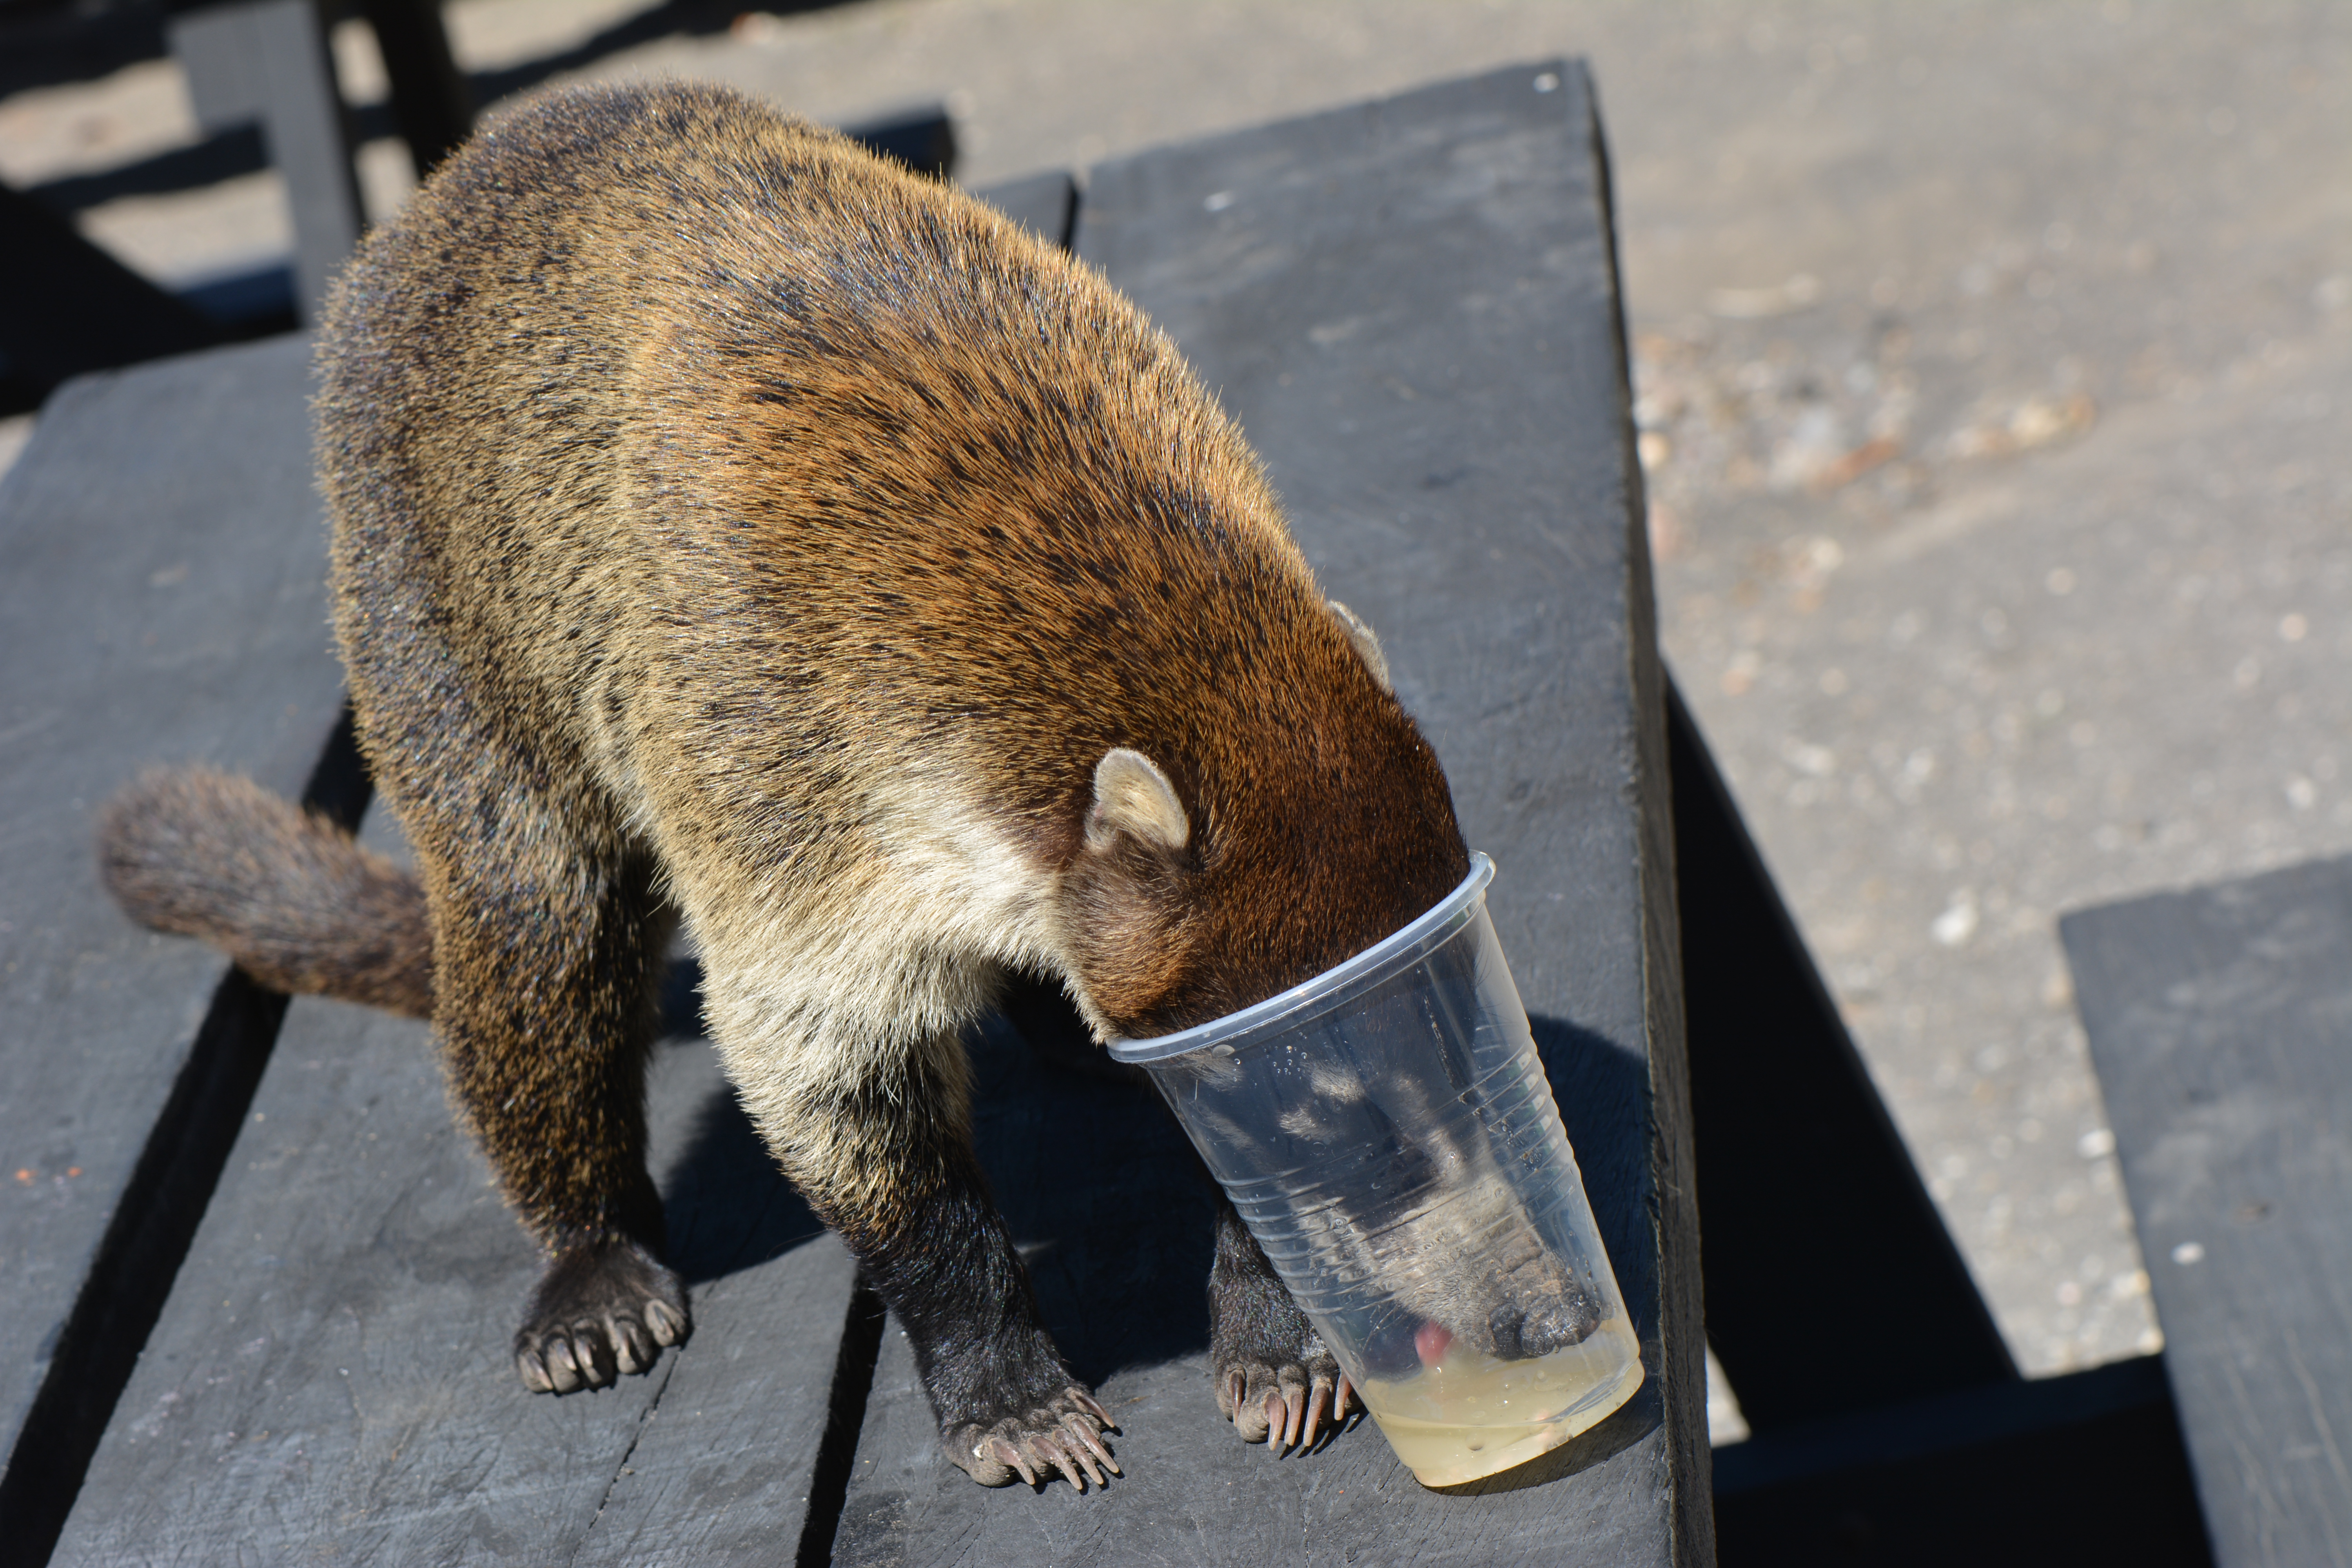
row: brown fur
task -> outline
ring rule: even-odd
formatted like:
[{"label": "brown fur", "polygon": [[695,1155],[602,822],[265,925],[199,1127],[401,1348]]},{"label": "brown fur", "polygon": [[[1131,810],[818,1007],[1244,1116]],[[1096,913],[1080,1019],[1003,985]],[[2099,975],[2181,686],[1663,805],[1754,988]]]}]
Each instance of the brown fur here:
[{"label": "brown fur", "polygon": [[[908,1326],[953,1458],[984,1481],[1104,1458],[1089,1397],[1061,1371],[970,1153],[960,1027],[987,1005],[1008,966],[1060,979],[1098,1032],[1147,1037],[1214,1017],[1328,967],[1437,901],[1467,869],[1442,771],[1390,691],[1370,631],[1320,596],[1252,453],[1167,342],[1094,273],[961,195],[719,89],[660,87],[558,93],[497,121],[367,243],[331,296],[320,341],[320,462],[333,518],[336,618],[366,755],[415,846],[430,916],[434,1012],[458,1104],[519,1212],[558,1258],[659,1251],[659,1205],[644,1169],[640,1072],[666,910],[679,910],[703,955],[713,1038],[784,1170],[856,1251]],[[554,1291],[517,1342],[527,1381],[594,1383],[653,1352],[581,1326],[601,1312]],[[1232,1362],[1277,1394],[1332,1371],[1287,1298]],[[647,1285],[648,1323],[684,1310],[674,1283]],[[262,828],[268,853],[310,840],[279,821]]]},{"label": "brown fur", "polygon": [[100,876],[123,910],[151,929],[212,939],[256,980],[289,994],[327,994],[420,1019],[432,1012],[431,936],[425,902],[415,880],[392,862],[356,845],[345,831],[317,813],[305,811],[244,779],[207,769],[153,772],[118,794],[100,815]]}]

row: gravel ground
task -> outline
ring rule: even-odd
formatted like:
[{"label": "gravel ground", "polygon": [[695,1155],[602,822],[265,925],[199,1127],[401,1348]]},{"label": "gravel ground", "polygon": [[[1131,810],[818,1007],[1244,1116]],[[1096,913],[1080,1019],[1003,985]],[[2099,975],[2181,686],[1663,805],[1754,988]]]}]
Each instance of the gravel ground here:
[{"label": "gravel ground", "polygon": [[[2333,5],[1763,5],[1731,7],[1405,0],[1247,5],[1178,0],[881,0],[785,16],[750,13],[629,47],[589,72],[715,75],[836,121],[929,100],[950,106],[975,184],[1556,52],[1591,58],[1611,134],[1666,650],[1876,1077],[2023,1365],[2051,1373],[2159,1344],[2053,925],[2061,910],[2352,848],[2352,12]],[[160,62],[0,101],[0,175],[20,184],[107,167],[194,138],[173,68]],[[272,175],[192,193],[118,200],[83,215],[88,231],[152,275],[181,282],[247,268],[287,244]],[[468,66],[499,68],[578,47],[644,9],[627,0],[456,0],[451,27]],[[400,150],[379,142],[364,156],[371,206],[394,207],[407,188]],[[381,90],[364,31],[347,27],[338,47],[354,97]]]}]

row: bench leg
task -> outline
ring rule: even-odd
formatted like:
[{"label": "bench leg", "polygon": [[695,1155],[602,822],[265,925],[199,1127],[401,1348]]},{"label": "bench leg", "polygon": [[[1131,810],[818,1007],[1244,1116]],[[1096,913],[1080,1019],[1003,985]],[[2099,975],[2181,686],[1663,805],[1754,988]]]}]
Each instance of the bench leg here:
[{"label": "bench leg", "polygon": [[295,236],[296,310],[305,325],[314,321],[330,279],[356,246],[365,218],[354,167],[349,116],[341,100],[319,0],[247,0],[194,12],[171,22],[171,48],[186,74],[191,101],[201,128],[209,133],[259,121],[270,160],[284,177]]}]

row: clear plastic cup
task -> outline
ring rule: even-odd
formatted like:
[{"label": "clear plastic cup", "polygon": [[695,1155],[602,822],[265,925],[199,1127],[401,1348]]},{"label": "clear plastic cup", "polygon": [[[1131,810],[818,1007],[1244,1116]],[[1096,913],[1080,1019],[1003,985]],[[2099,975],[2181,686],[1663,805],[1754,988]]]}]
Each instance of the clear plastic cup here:
[{"label": "clear plastic cup", "polygon": [[1261,1004],[1176,1035],[1112,1043],[1113,1057],[1145,1068],[1402,1459],[1425,1485],[1456,1485],[1524,1463],[1599,1422],[1640,1388],[1640,1354],[1521,1005],[1483,903],[1492,862],[1478,854],[1465,880],[1434,909],[1348,962]]}]

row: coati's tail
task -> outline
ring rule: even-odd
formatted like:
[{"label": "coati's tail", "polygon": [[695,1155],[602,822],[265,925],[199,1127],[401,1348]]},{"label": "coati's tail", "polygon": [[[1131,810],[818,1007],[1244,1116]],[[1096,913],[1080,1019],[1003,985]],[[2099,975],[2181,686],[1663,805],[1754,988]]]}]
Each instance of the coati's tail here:
[{"label": "coati's tail", "polygon": [[224,951],[257,981],[288,993],[325,994],[423,1018],[432,1014],[432,938],[424,894],[414,878],[325,818],[271,794],[247,780],[202,767],[152,772],[117,794],[100,816],[98,850],[102,879],[127,915],[150,929],[200,937]]}]

